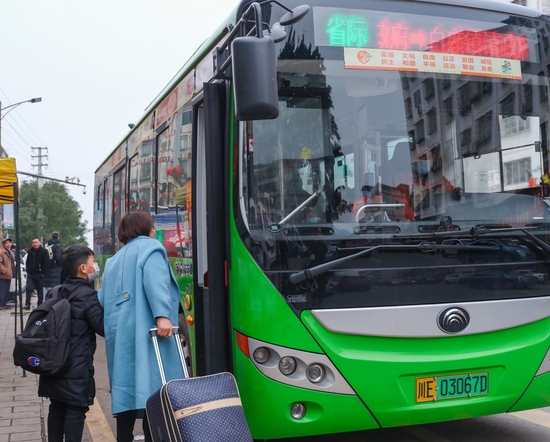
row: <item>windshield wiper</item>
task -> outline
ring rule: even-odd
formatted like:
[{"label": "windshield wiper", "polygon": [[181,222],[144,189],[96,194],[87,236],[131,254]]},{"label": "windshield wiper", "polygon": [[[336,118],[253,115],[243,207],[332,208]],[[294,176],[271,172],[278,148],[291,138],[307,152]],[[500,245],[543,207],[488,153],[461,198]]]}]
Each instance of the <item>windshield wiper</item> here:
[{"label": "windshield wiper", "polygon": [[[465,237],[463,236],[477,237],[492,233],[513,232],[522,232],[546,253],[550,258],[550,245],[543,241],[528,231],[533,230],[538,230],[539,226],[527,227],[492,229],[486,228],[482,225],[472,227],[471,229],[465,230],[442,232],[435,232],[423,234],[398,235],[394,235],[394,238],[405,238],[409,237],[414,238],[414,237],[418,238],[422,237],[426,238],[445,237]],[[449,246],[440,246],[437,248],[464,249],[473,248],[467,245],[462,246],[456,245],[451,245]]]},{"label": "windshield wiper", "polygon": [[289,281],[294,284],[301,282],[307,279],[311,279],[336,267],[340,264],[356,258],[369,253],[385,246],[373,246],[348,256],[344,257],[306,269],[302,271],[294,273],[289,277]]},{"label": "windshield wiper", "polygon": [[414,234],[404,235],[393,235],[394,238],[420,238],[447,237],[451,238],[468,236],[473,237],[479,237],[487,234],[509,232],[522,231],[530,236],[534,236],[528,234],[526,230],[537,230],[539,227],[527,227],[507,228],[493,229],[487,228],[483,225],[479,225],[466,230],[447,231],[437,232],[431,232]]},{"label": "windshield wiper", "polygon": [[[376,250],[389,250],[393,249],[400,250],[419,250],[423,252],[434,252],[441,249],[448,248],[456,249],[458,246],[451,246],[449,247],[430,242],[424,242],[416,245],[400,245],[392,244],[372,246],[364,249],[360,248],[346,248],[338,249],[339,251],[346,250],[353,250],[362,249],[362,250],[351,255],[340,258],[291,274],[289,278],[289,281],[294,284],[301,282],[307,279],[311,279],[334,268],[343,263],[367,254]],[[487,247],[481,246],[475,248],[493,250],[495,247]]]},{"label": "windshield wiper", "polygon": [[[393,244],[379,245],[366,248],[347,248],[337,249],[339,251],[363,249],[358,252],[348,256],[336,259],[332,261],[315,266],[290,275],[289,280],[291,283],[296,284],[305,280],[314,278],[332,269],[345,262],[352,260],[376,250],[419,250],[426,253],[435,252],[442,250],[449,249],[458,250],[456,249],[465,250],[497,251],[499,247],[489,246],[453,245],[444,245],[433,242],[424,242],[414,245],[401,245]],[[550,246],[547,246],[550,254]]]}]

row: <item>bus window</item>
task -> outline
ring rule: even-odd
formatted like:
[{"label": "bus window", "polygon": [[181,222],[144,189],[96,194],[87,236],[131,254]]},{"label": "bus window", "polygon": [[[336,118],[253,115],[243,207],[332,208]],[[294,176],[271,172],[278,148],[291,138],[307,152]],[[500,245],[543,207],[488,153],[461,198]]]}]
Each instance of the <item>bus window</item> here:
[{"label": "bus window", "polygon": [[173,174],[177,175],[177,171],[173,167],[173,161],[174,157],[173,152],[173,130],[169,118],[161,133],[158,134],[156,140],[156,152],[157,164],[156,177],[155,181],[156,187],[156,201],[157,211],[161,211],[168,208],[171,192],[170,186]]},{"label": "bus window", "polygon": [[114,198],[113,193],[113,177],[109,176],[108,178],[104,180],[103,187],[103,205],[104,209],[103,216],[104,214],[103,221],[102,237],[104,242],[113,234],[111,229],[112,225],[113,202]]},{"label": "bus window", "polygon": [[94,212],[93,224],[94,234],[94,253],[99,254],[101,253],[101,248],[103,241],[103,212],[104,188],[102,182],[96,186],[95,192],[94,199],[95,197]]},{"label": "bus window", "polygon": [[136,169],[137,179],[134,187],[130,189],[131,202],[133,198],[134,210],[149,212],[152,193],[151,187],[154,179],[152,171],[152,166],[155,161],[153,149],[153,141],[150,139],[143,141],[139,150],[139,161],[137,156],[132,159],[133,164]]},{"label": "bus window", "polygon": [[157,137],[157,156],[158,160],[157,179],[156,185],[157,189],[157,204],[158,210],[165,210],[170,207],[174,207],[178,190],[184,188],[187,182],[191,177],[191,123],[192,111],[182,109],[173,117],[169,118],[163,131]]},{"label": "bus window", "polygon": [[181,111],[181,126],[179,130],[179,138],[176,133],[174,151],[175,160],[174,165],[181,167],[181,175],[178,169],[177,171],[178,180],[177,178],[176,180],[180,186],[174,186],[181,188],[192,178],[192,149],[191,141],[192,125],[192,111],[185,109]]},{"label": "bus window", "polygon": [[157,211],[155,218],[158,233],[157,238],[163,242],[169,256],[191,257],[191,239],[190,232],[192,157],[191,135],[192,129],[192,114],[190,110],[182,108],[164,123],[161,131],[157,136],[157,154],[158,167],[156,173]]},{"label": "bus window", "polygon": [[183,107],[178,113],[177,120],[182,124],[177,129],[174,136],[174,158],[171,175],[172,179],[172,200],[174,205],[176,205],[176,229],[168,239],[173,243],[177,250],[177,255],[181,257],[190,258],[193,256],[192,249],[191,226],[192,200],[191,202],[192,182],[192,110]]},{"label": "bus window", "polygon": [[112,246],[114,244],[116,251],[119,247],[118,240],[118,226],[121,218],[126,212],[126,168],[124,167],[114,173],[113,194],[113,228],[114,232],[111,236],[111,243],[107,241],[108,246]]},{"label": "bus window", "polygon": [[[281,101],[280,118],[273,121],[256,122],[252,125],[247,125],[248,154],[246,158],[249,175],[246,179],[247,191],[248,220],[251,225],[267,225],[272,222],[277,222],[291,214],[305,201],[314,195],[310,207],[315,214],[315,218],[326,220],[327,212],[325,196],[321,194],[326,184],[333,181],[334,159],[332,152],[335,148],[336,136],[323,128],[330,127],[331,116],[329,111],[330,99],[328,95],[298,97],[294,94],[285,101]],[[305,215],[302,211],[291,216],[296,220],[303,220]],[[312,131],[296,131],[293,127],[311,127]],[[263,146],[268,145],[273,146],[271,150],[255,149],[256,145]],[[293,121],[292,130],[288,131],[288,121]]]},{"label": "bus window", "polygon": [[128,210],[131,212],[137,211],[139,208],[139,170],[140,172],[139,163],[139,155],[137,154],[130,159],[129,166],[129,180],[128,203]]}]

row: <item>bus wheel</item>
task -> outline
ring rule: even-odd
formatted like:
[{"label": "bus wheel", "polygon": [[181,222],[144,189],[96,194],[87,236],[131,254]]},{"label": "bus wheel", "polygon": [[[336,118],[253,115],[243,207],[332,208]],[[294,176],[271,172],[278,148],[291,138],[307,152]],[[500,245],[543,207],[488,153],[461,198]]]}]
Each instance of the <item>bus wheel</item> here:
[{"label": "bus wheel", "polygon": [[190,345],[188,326],[186,320],[185,315],[182,311],[178,316],[178,321],[180,337],[181,342],[186,363],[188,369],[189,377],[193,376],[192,369],[192,355]]}]

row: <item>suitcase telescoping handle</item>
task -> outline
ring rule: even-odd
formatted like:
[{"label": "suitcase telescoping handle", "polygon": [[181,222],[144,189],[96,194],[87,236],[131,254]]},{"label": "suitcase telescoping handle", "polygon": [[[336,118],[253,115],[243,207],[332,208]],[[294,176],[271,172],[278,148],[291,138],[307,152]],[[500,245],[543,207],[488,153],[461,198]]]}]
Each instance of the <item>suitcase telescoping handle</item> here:
[{"label": "suitcase telescoping handle", "polygon": [[[152,339],[159,368],[162,384],[166,384],[166,377],[158,343],[158,339],[157,334],[158,329],[154,327],[150,329],[149,333]],[[189,376],[184,354],[179,335],[179,326],[173,326],[173,336],[177,347],[184,376],[184,378],[188,378]]]}]

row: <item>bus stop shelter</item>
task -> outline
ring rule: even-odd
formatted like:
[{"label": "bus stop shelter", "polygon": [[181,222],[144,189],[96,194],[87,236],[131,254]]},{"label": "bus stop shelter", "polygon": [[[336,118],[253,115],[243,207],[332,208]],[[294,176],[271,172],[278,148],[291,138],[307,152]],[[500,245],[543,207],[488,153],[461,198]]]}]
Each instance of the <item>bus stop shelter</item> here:
[{"label": "bus stop shelter", "polygon": [[15,158],[0,158],[0,204],[13,204],[14,210],[14,224],[16,251],[16,257],[15,261],[16,267],[16,290],[15,315],[16,318],[14,331],[17,335],[17,314],[19,313],[21,332],[23,329],[23,312],[21,280],[21,268],[19,232],[19,189],[17,175],[16,163]]}]

